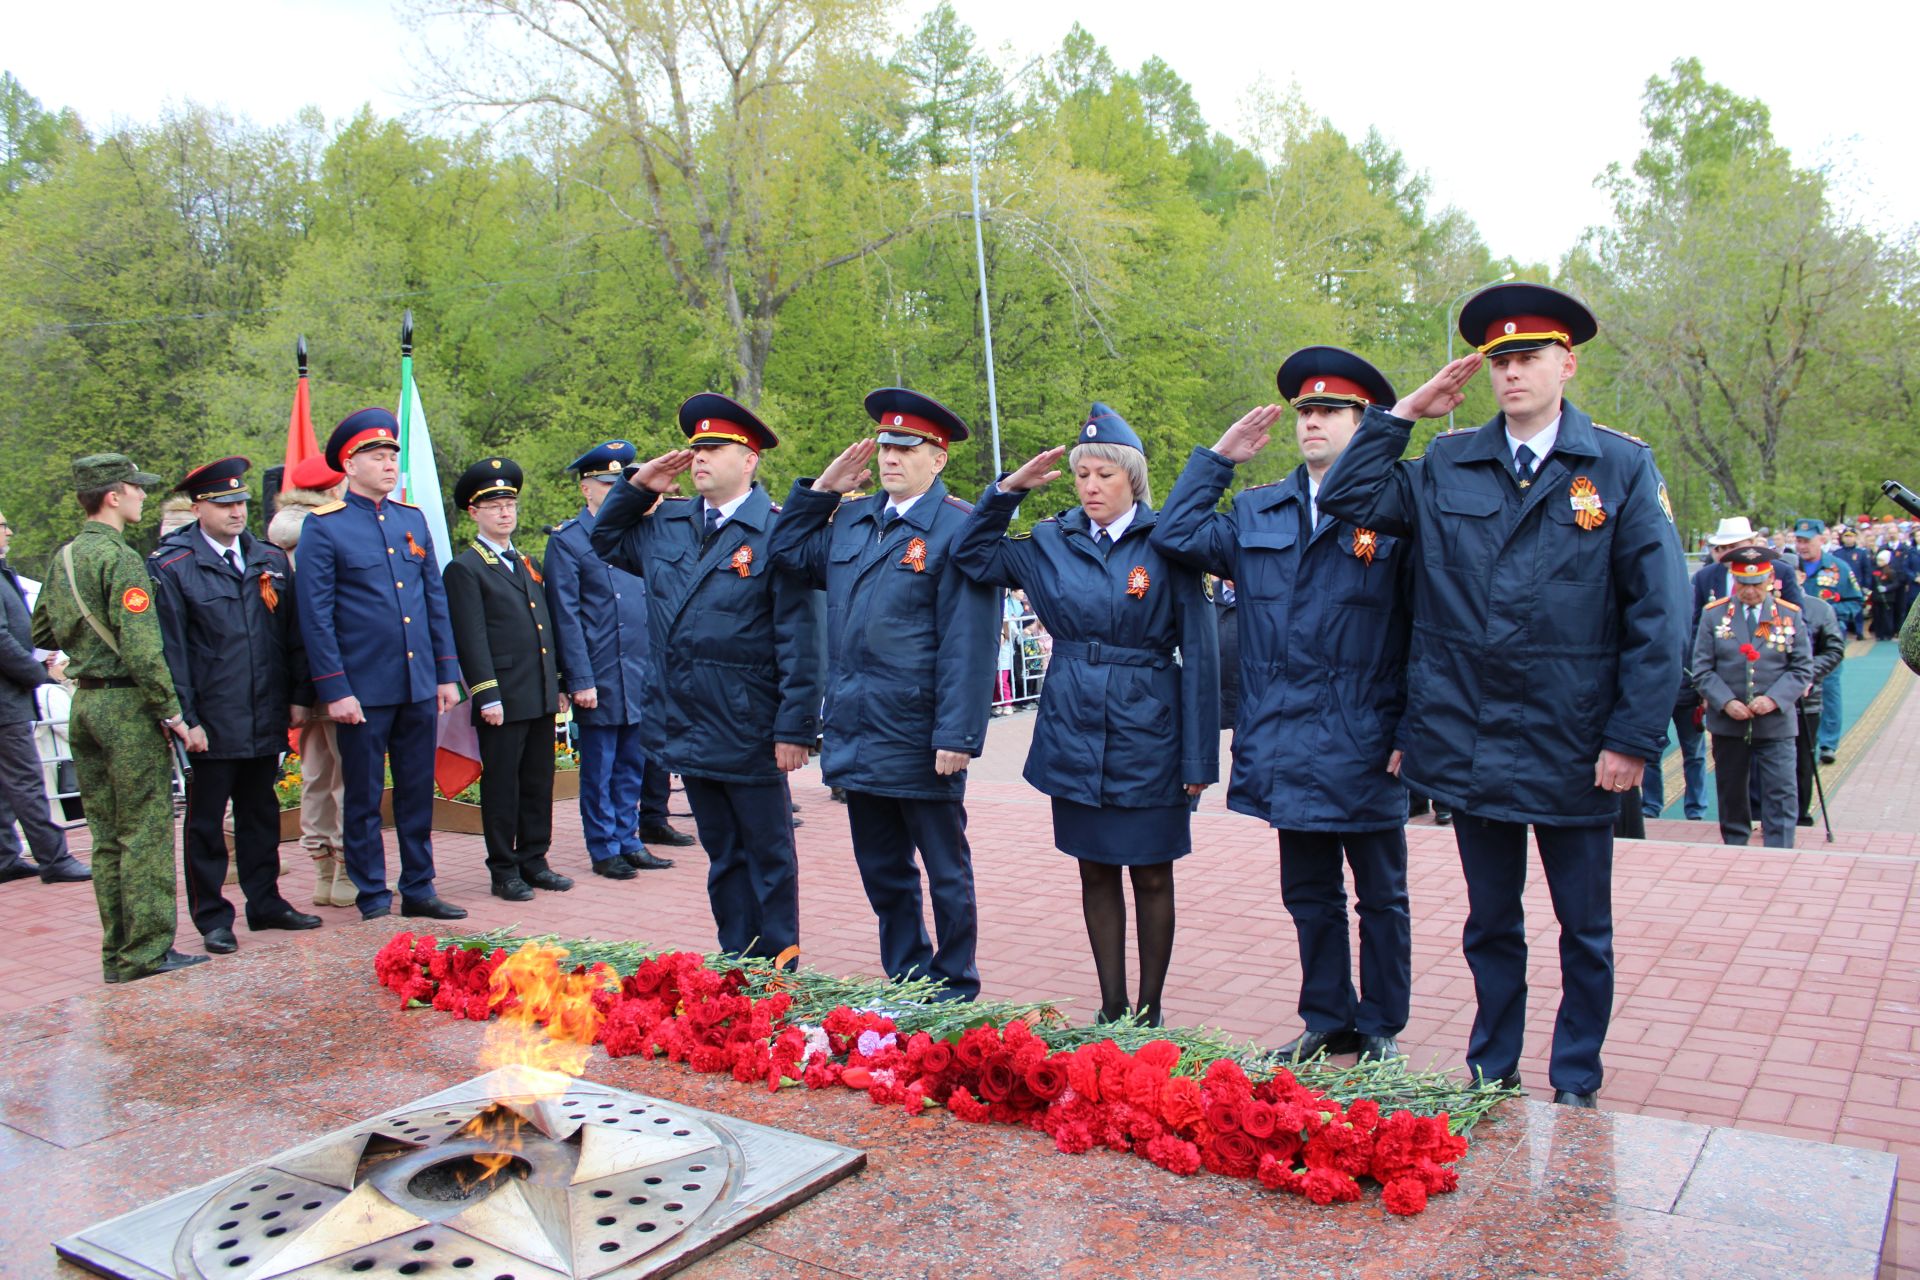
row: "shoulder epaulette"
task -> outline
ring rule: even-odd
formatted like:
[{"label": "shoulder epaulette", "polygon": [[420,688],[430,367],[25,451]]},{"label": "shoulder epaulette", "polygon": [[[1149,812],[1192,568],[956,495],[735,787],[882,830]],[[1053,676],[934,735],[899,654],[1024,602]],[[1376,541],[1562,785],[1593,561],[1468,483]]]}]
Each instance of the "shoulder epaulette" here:
[{"label": "shoulder epaulette", "polygon": [[483,562],[489,565],[495,565],[499,563],[498,557],[482,543],[477,540],[472,540],[469,544],[470,548],[479,555]]},{"label": "shoulder epaulette", "polygon": [[842,504],[853,501],[859,500],[868,496],[865,492],[854,490],[840,494],[840,501]]},{"label": "shoulder epaulette", "polygon": [[343,501],[336,500],[322,505],[312,510],[311,514],[318,516],[332,513],[346,508],[347,504]]},{"label": "shoulder epaulette", "polygon": [[1464,435],[1471,434],[1479,430],[1479,426],[1469,426],[1452,428],[1438,433],[1430,439],[1434,441]]},{"label": "shoulder epaulette", "polygon": [[1630,441],[1644,448],[1651,448],[1649,442],[1630,433],[1613,428],[1594,421],[1593,425],[1596,429],[1617,437]]},{"label": "shoulder epaulette", "polygon": [[394,505],[405,507],[410,509],[419,510],[417,504],[396,498],[389,497],[386,501]]},{"label": "shoulder epaulette", "polygon": [[1285,482],[1286,476],[1281,479],[1267,482],[1259,484],[1247,486],[1240,491],[1244,493],[1275,486]]},{"label": "shoulder epaulette", "polygon": [[1785,608],[1799,614],[1803,610],[1797,605],[1790,601],[1781,598],[1776,600],[1777,607]]},{"label": "shoulder epaulette", "polygon": [[970,502],[949,494],[943,498],[943,502],[965,512],[971,513],[974,509],[974,505]]},{"label": "shoulder epaulette", "polygon": [[[190,549],[181,549],[178,554],[165,561],[160,561],[154,568],[163,569],[179,560],[190,557],[192,553]],[[164,551],[175,550],[170,546],[156,550],[149,559],[157,559]]]},{"label": "shoulder epaulette", "polygon": [[577,523],[577,517],[569,517],[551,527],[551,533],[557,534],[573,526]]},{"label": "shoulder epaulette", "polygon": [[1702,611],[1712,609],[1727,604],[1731,599],[1731,595],[1710,600],[1707,604],[1702,607]]}]

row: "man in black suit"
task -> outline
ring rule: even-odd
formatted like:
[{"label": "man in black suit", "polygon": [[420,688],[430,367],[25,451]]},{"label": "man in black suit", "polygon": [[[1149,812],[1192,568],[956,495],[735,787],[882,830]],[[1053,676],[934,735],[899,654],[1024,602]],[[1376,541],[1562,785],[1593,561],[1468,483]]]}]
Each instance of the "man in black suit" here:
[{"label": "man in black suit", "polygon": [[1747,516],[1722,518],[1716,530],[1707,540],[1710,560],[1692,575],[1695,618],[1712,600],[1732,598],[1734,585],[1726,561],[1733,551],[1746,546],[1759,546],[1766,551],[1774,567],[1775,580],[1781,584],[1781,597],[1799,609],[1804,605],[1804,596],[1799,583],[1798,565],[1793,558],[1773,548],[1764,537],[1754,531]]},{"label": "man in black suit", "polygon": [[[35,688],[52,680],[45,665],[34,658],[30,613],[17,578],[4,559],[14,530],[0,514],[0,846],[0,883],[37,875],[45,882],[90,881],[91,871],[69,852],[64,832],[51,818],[32,724],[36,717]],[[17,818],[37,867],[26,864],[12,829]]]},{"label": "man in black suit", "polygon": [[473,708],[482,766],[481,805],[486,857],[494,895],[510,901],[529,901],[535,888],[564,892],[573,881],[550,870],[546,858],[551,843],[555,713],[568,705],[559,690],[555,644],[541,565],[534,557],[521,555],[510,544],[517,522],[522,470],[513,460],[495,457],[473,464],[455,484],[455,506],[465,508],[478,526],[478,536],[449,562],[444,575],[459,662]]}]

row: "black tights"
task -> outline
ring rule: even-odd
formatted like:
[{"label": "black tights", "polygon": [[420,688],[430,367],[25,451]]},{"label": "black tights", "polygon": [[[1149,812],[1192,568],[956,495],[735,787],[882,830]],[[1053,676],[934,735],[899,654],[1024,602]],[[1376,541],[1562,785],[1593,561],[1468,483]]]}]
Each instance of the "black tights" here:
[{"label": "black tights", "polygon": [[[1126,972],[1126,905],[1120,867],[1081,859],[1080,866],[1083,909],[1100,985],[1103,1017],[1110,1020],[1124,1016],[1128,1007]],[[1130,867],[1135,903],[1140,972],[1139,1014],[1150,1022],[1158,1020],[1175,928],[1175,905],[1172,863]]]}]

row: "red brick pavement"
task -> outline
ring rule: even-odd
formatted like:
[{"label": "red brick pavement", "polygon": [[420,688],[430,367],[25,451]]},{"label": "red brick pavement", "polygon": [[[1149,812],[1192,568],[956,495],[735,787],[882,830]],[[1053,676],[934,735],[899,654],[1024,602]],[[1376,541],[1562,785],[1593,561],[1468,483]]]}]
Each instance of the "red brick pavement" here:
[{"label": "red brick pavement", "polygon": [[[1601,1104],[1611,1108],[1920,1155],[1920,917],[1912,740],[1920,734],[1920,699],[1908,698],[1849,786],[1905,792],[1907,808],[1888,809],[1905,828],[1785,851],[1660,840],[1622,844],[1616,859],[1617,995]],[[1257,822],[1226,812],[1216,789],[1194,822],[1195,851],[1179,868],[1180,929],[1166,1007],[1171,1021],[1212,1026],[1272,1044],[1298,1029],[1292,1005],[1299,974],[1291,928],[1279,900],[1274,836]],[[1070,999],[1084,1013],[1098,1002],[1076,904],[1074,864],[1051,848],[1048,801],[1017,780],[1032,717],[998,720],[970,788],[971,831],[981,907],[981,964],[987,992],[998,997]],[[616,883],[588,875],[572,805],[559,806],[556,866],[578,878],[575,890],[514,905],[489,897],[478,837],[436,837],[441,893],[473,909],[472,924],[705,948],[714,944],[698,849],[683,850],[679,867]],[[1417,1063],[1458,1064],[1473,1014],[1471,979],[1457,947],[1466,902],[1451,833],[1419,823],[1409,829],[1414,930],[1415,1011],[1401,1043]],[[0,961],[0,1012],[96,990],[98,930],[89,888],[24,882],[0,888],[0,930],[23,942]],[[802,814],[802,936],[808,963],[840,973],[875,973],[873,924],[853,866],[844,815],[809,769],[795,783]],[[1552,915],[1537,875],[1528,892],[1533,993],[1523,1071],[1535,1096],[1548,1096],[1545,1056],[1559,988]],[[1920,1279],[1920,1179],[1902,1178],[1884,1274]],[[299,936],[241,932],[242,949],[298,948]],[[311,881],[303,864],[284,879],[289,898],[303,904]],[[322,909],[328,928],[352,928],[353,911]],[[1879,767],[1881,753],[1905,763],[1904,784]],[[183,918],[183,950],[198,939]]]}]

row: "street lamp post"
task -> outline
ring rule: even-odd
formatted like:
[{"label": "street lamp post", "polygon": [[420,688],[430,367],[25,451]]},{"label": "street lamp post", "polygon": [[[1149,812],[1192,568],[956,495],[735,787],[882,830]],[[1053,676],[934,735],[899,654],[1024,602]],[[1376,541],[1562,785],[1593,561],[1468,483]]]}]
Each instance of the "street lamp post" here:
[{"label": "street lamp post", "polygon": [[[1446,309],[1447,355],[1447,363],[1451,364],[1454,358],[1454,336],[1453,309],[1456,304],[1486,288],[1491,284],[1503,283],[1512,280],[1516,274],[1513,270],[1508,270],[1494,281],[1474,285],[1454,296],[1448,303]],[[1450,410],[1448,414],[1448,429],[1452,430],[1454,426],[1454,413]]]}]

